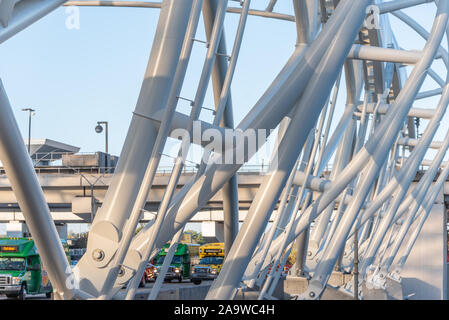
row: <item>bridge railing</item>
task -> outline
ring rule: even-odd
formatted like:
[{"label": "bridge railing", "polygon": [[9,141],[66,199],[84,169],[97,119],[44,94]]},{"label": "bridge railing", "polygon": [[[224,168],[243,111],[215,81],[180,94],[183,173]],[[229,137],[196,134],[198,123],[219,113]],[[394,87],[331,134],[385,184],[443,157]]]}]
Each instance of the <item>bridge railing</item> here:
[{"label": "bridge railing", "polygon": [[[54,165],[50,165],[46,166],[35,166],[36,175],[51,174],[61,175],[66,174],[81,174],[79,173],[88,174],[113,174],[115,171],[115,167],[95,166],[78,166],[74,167],[70,166]],[[268,169],[268,165],[245,165],[237,172],[242,173],[266,173]],[[160,166],[157,171],[158,174],[167,175],[171,174],[172,170],[172,166]],[[192,165],[186,165],[183,169],[183,174],[193,174],[197,172],[197,167]],[[0,176],[6,174],[6,173],[3,167],[0,167]]]}]

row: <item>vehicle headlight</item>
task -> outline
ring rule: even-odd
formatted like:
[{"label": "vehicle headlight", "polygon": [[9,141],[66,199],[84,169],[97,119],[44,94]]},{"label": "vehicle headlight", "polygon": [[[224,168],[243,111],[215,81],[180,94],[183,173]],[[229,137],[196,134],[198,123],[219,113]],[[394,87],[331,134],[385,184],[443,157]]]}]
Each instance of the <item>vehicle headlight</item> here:
[{"label": "vehicle headlight", "polygon": [[15,285],[19,285],[21,282],[21,278],[19,277],[12,277],[12,284]]},{"label": "vehicle headlight", "polygon": [[175,270],[176,273],[179,273],[180,271],[179,267],[178,269],[177,267]]},{"label": "vehicle headlight", "polygon": [[211,274],[217,274],[217,269],[212,269],[211,272]]}]

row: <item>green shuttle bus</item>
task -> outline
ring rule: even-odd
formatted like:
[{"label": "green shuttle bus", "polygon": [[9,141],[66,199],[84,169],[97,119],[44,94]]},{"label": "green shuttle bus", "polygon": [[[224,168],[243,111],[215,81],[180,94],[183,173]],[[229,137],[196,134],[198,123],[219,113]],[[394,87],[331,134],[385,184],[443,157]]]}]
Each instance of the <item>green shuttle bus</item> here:
[{"label": "green shuttle bus", "polygon": [[[164,280],[166,281],[177,280],[181,283],[183,279],[190,279],[190,258],[189,249],[186,244],[179,243]],[[156,278],[164,261],[169,249],[170,244],[166,244],[160,251],[156,257],[155,262],[155,267],[154,277]]]},{"label": "green shuttle bus", "polygon": [[[17,298],[22,300],[26,298],[27,294],[46,294],[47,298],[51,297],[52,289],[47,273],[42,264],[36,247],[32,238],[0,238],[0,294],[4,294],[9,298]],[[64,240],[62,240],[65,251],[70,262],[68,247]]]}]

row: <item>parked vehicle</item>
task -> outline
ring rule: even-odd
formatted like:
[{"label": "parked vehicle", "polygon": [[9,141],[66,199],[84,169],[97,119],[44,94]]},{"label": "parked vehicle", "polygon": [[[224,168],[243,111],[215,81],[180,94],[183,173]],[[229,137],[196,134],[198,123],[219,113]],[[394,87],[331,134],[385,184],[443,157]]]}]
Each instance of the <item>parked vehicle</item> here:
[{"label": "parked vehicle", "polygon": [[194,265],[191,277],[191,281],[195,284],[199,285],[203,280],[212,280],[216,278],[220,272],[224,261],[224,243],[212,243],[201,246],[199,249],[199,255],[201,259],[198,265]]},{"label": "parked vehicle", "polygon": [[[9,298],[16,298],[24,300],[28,294],[45,294],[49,299],[53,290],[46,271],[42,263],[33,239],[29,238],[0,238],[0,294],[4,294]],[[67,244],[63,239],[62,241],[68,259],[70,264],[70,257]]]}]

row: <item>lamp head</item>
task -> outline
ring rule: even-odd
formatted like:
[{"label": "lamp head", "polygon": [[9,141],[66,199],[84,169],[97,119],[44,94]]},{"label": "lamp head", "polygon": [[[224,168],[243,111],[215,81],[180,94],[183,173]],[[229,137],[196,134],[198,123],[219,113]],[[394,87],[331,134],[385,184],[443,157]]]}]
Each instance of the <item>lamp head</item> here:
[{"label": "lamp head", "polygon": [[95,131],[98,133],[102,133],[103,129],[103,127],[99,124],[95,127]]}]

